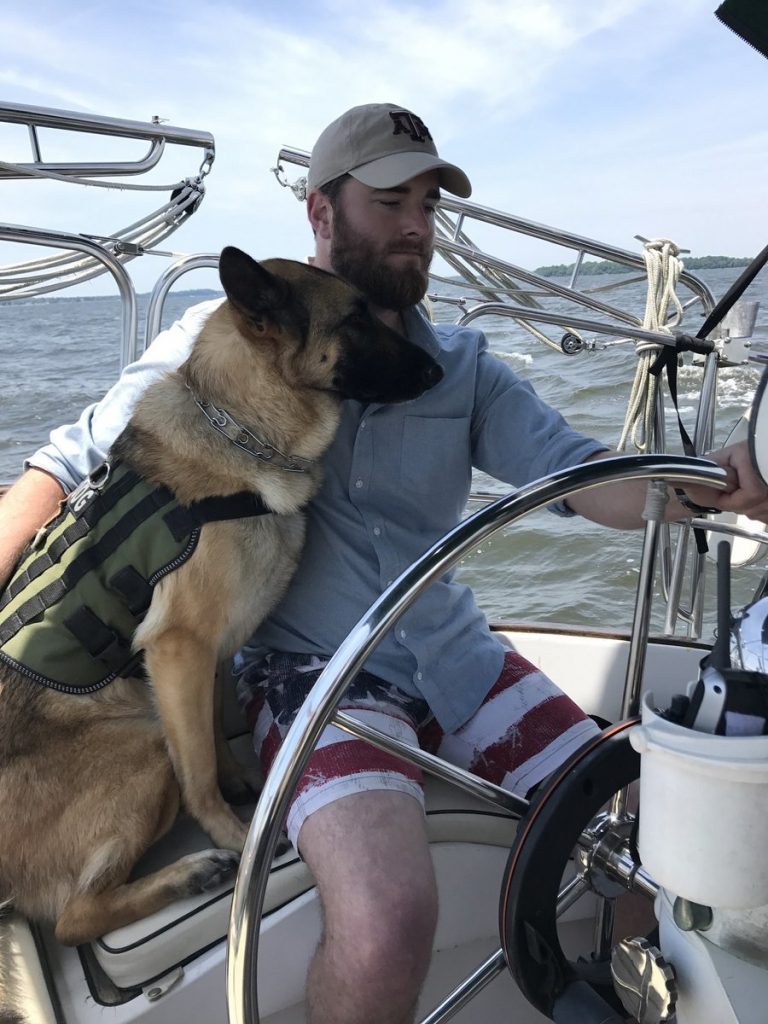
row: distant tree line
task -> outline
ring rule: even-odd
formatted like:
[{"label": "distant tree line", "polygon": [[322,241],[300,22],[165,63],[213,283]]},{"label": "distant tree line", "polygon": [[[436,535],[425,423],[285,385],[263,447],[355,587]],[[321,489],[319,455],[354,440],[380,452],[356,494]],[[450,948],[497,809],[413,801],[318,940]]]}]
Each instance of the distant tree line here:
[{"label": "distant tree line", "polygon": [[[683,260],[687,270],[715,269],[746,266],[751,262],[751,258],[741,258],[721,256],[689,257],[684,255]],[[596,275],[629,273],[636,272],[633,268],[610,261],[584,261],[580,267],[579,275]],[[546,277],[556,277],[571,276],[575,263],[539,267],[535,270],[536,274]]]}]

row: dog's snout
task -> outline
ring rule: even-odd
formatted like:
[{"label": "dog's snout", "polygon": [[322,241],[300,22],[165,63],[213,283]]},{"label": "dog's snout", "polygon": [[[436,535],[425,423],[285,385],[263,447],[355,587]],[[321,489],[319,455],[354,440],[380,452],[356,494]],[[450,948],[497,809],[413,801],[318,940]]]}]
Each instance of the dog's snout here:
[{"label": "dog's snout", "polygon": [[431,388],[441,381],[444,375],[441,367],[436,363],[432,363],[424,368],[421,375],[422,382],[427,388]]}]

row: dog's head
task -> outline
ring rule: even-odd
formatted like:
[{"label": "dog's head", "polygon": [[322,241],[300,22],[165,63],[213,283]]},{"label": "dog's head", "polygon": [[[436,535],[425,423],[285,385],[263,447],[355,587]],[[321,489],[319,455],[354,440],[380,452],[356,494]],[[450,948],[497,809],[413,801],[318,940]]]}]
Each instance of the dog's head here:
[{"label": "dog's head", "polygon": [[299,384],[365,402],[396,402],[414,399],[441,380],[444,373],[434,359],[372,314],[362,293],[335,276],[315,267],[290,260],[272,259],[259,263],[237,248],[227,247],[221,252],[219,274],[227,298],[240,315],[243,328],[253,343],[277,345],[280,365]]}]

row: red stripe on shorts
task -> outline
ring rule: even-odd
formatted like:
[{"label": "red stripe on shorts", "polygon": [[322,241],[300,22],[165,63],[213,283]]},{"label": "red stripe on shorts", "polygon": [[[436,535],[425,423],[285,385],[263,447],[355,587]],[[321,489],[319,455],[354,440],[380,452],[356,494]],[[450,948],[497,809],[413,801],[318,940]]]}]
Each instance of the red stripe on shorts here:
[{"label": "red stripe on shorts", "polygon": [[501,739],[478,752],[469,770],[490,782],[501,785],[506,773],[514,770],[540,752],[575,724],[584,720],[585,715],[566,694],[547,699],[524,714]]},{"label": "red stripe on shorts", "polygon": [[539,669],[516,651],[507,651],[505,655],[502,670],[497,680],[482,703],[487,703],[495,696],[514,685],[532,673],[539,673]]}]

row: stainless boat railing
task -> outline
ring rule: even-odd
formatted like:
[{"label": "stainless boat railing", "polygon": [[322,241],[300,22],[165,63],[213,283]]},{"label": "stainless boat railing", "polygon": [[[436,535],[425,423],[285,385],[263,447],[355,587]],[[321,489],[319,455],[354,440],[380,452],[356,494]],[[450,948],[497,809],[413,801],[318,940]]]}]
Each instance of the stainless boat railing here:
[{"label": "stainless boat railing", "polygon": [[120,362],[122,368],[137,357],[137,302],[135,289],[131,278],[119,259],[99,242],[85,236],[59,231],[50,231],[29,227],[0,224],[0,240],[48,247],[63,248],[80,253],[101,265],[102,271],[109,271],[118,286],[121,306]]},{"label": "stainless boat railing", "polygon": [[[84,176],[135,175],[142,174],[154,167],[161,158],[167,143],[204,149],[211,163],[215,153],[214,136],[208,132],[182,128],[164,124],[157,118],[148,123],[35,106],[0,102],[0,122],[19,124],[27,126],[33,160],[29,163],[9,165],[0,163],[0,178],[38,177],[41,171],[64,176]],[[38,132],[40,128],[53,129],[129,139],[150,141],[150,148],[142,160],[81,163],[44,161]]]},{"label": "stainless boat railing", "polygon": [[[199,206],[205,194],[204,179],[210,171],[215,157],[215,145],[212,133],[162,124],[157,117],[148,123],[18,104],[0,103],[0,124],[17,124],[27,126],[32,158],[31,162],[19,162],[0,159],[0,179],[33,180],[50,179],[70,184],[86,184],[92,187],[153,191],[166,194],[160,206],[133,223],[106,236],[91,236],[121,262],[126,262],[153,249],[179,227]],[[105,261],[81,249],[70,249],[44,258],[0,267],[0,299],[37,296],[89,280],[105,272]],[[76,162],[48,161],[43,156],[39,129],[104,137],[147,141],[150,147],[142,158],[133,160]],[[105,180],[110,178],[142,175],[156,167],[170,145],[200,150],[200,163],[194,174],[167,185]]]},{"label": "stainless boat railing", "polygon": [[218,268],[219,254],[197,254],[184,256],[168,266],[155,283],[149,301],[145,326],[144,349],[148,346],[160,330],[162,322],[165,301],[173,285],[183,276],[193,270],[201,268]]}]

